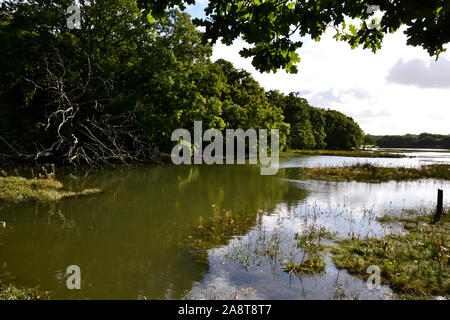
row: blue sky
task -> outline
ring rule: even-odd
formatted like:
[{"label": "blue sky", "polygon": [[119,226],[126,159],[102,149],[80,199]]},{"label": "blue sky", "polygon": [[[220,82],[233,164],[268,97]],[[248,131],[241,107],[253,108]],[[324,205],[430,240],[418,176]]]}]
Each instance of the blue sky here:
[{"label": "blue sky", "polygon": [[[360,124],[364,131],[373,134],[399,134],[428,132],[439,134],[450,134],[450,51],[443,54],[437,62],[421,48],[406,46],[406,36],[401,31],[386,36],[381,50],[374,54],[368,50],[359,49],[351,50],[348,44],[332,40],[333,33],[330,29],[319,43],[305,37],[303,46],[298,52],[302,60],[299,66],[299,74],[293,75],[280,71],[275,74],[262,74],[255,70],[251,64],[251,60],[240,57],[239,51],[248,45],[243,40],[236,40],[231,47],[218,43],[214,47],[212,60],[222,58],[232,62],[238,68],[247,69],[267,90],[274,89],[287,93],[299,92],[314,106],[339,110],[352,117]],[[207,4],[207,0],[202,0],[186,9],[188,13],[196,17],[204,17],[203,11]]]},{"label": "blue sky", "polygon": [[201,1],[196,1],[196,5],[191,5],[187,7],[186,12],[188,12],[192,17],[199,18],[203,18],[205,17],[204,10],[206,8],[208,1],[206,0],[199,0]]}]

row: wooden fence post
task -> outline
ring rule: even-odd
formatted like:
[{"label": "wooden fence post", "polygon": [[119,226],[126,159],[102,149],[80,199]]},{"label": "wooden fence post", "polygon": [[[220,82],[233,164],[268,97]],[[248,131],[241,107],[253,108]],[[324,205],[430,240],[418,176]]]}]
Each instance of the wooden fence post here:
[{"label": "wooden fence post", "polygon": [[434,223],[438,223],[440,221],[443,209],[443,190],[439,189],[438,190],[438,194],[437,205],[436,214],[435,216]]}]

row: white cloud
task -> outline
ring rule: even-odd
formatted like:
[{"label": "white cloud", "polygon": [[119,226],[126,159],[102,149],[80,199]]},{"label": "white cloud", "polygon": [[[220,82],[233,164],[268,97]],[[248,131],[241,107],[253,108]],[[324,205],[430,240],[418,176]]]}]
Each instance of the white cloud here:
[{"label": "white cloud", "polygon": [[450,60],[448,60],[444,57],[435,62],[432,60],[426,61],[419,59],[415,59],[405,62],[401,59],[394,65],[386,79],[393,83],[407,85],[413,85],[422,88],[441,88],[450,89]]},{"label": "white cloud", "polygon": [[[383,48],[374,55],[371,51],[358,48],[352,51],[347,43],[334,41],[331,31],[318,43],[309,39],[302,39],[304,46],[298,51],[302,60],[299,66],[299,73],[294,75],[281,71],[275,74],[262,74],[255,70],[251,64],[251,59],[240,58],[239,51],[248,44],[240,40],[235,41],[232,46],[228,47],[218,42],[214,48],[213,60],[221,58],[231,61],[238,68],[243,68],[250,72],[259,83],[268,90],[275,89],[285,93],[298,92],[316,106],[336,109],[352,117],[359,122],[364,131],[374,134],[399,134],[427,132],[445,134],[449,134],[450,112],[450,89],[446,88],[435,89],[437,81],[442,81],[440,74],[446,62],[434,62],[422,48],[406,46],[406,36],[401,32],[387,35],[384,40]],[[426,69],[416,70],[414,86],[401,85],[392,81],[393,67],[400,61],[417,61],[427,61]],[[450,53],[441,54],[440,61],[450,61]],[[421,77],[427,78],[428,85],[420,84]],[[409,75],[405,70],[412,66],[405,62],[407,68],[403,68],[403,74]]]}]

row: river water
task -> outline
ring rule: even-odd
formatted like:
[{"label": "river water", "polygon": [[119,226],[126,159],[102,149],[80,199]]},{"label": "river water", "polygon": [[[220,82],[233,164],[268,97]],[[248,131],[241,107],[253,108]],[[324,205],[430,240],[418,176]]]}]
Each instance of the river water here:
[{"label": "river water", "polygon": [[[376,183],[306,181],[298,179],[298,167],[349,165],[360,161],[392,166],[413,166],[435,162],[450,163],[450,152],[408,151],[413,158],[391,159],[348,158],[327,156],[295,157],[281,158],[281,171],[275,176],[261,176],[259,168],[247,165],[219,166],[181,166],[167,165],[57,176],[72,190],[94,187],[103,188],[104,194],[87,198],[69,199],[53,204],[28,204],[17,207],[3,205],[0,209],[0,220],[7,222],[7,228],[0,233],[0,265],[15,275],[20,283],[51,291],[56,299],[223,299],[392,299],[391,290],[385,286],[378,290],[369,290],[365,282],[335,267],[329,255],[325,255],[326,268],[323,274],[295,276],[284,272],[281,266],[289,259],[298,262],[304,252],[295,243],[294,238],[312,226],[322,226],[339,238],[358,236],[379,236],[393,231],[373,219],[388,212],[395,212],[405,208],[425,207],[435,205],[437,188],[444,189],[444,196],[450,192],[450,182],[438,180]],[[205,260],[194,259],[180,244],[192,235],[200,220],[210,218],[215,210],[225,210],[254,219],[254,223],[222,245],[208,248]],[[69,290],[66,285],[66,268],[71,265],[77,265],[81,268],[82,290]],[[269,245],[274,240],[281,249],[275,258],[256,254],[258,248]]]}]

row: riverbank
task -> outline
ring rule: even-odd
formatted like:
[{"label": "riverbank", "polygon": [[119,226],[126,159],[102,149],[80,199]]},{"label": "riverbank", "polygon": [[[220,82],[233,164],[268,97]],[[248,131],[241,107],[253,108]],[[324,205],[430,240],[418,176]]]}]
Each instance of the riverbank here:
[{"label": "riverbank", "polygon": [[378,266],[381,271],[381,283],[389,285],[398,298],[405,299],[436,299],[436,297],[450,298],[450,271],[449,267],[450,253],[449,241],[450,237],[450,207],[444,211],[441,221],[436,224],[432,223],[434,212],[422,209],[404,210],[397,216],[387,216],[377,219],[380,223],[389,224],[402,224],[403,232],[388,235],[383,238],[354,239],[348,239],[337,241],[338,247],[332,247],[333,261],[339,269],[344,269],[366,280],[370,275],[366,273],[369,266]]},{"label": "riverbank", "polygon": [[391,153],[376,151],[354,150],[347,150],[349,151],[341,150],[288,150],[280,153],[281,156],[332,156],[366,158],[405,158],[408,156]]},{"label": "riverbank", "polygon": [[334,167],[306,168],[300,168],[300,177],[304,179],[335,181],[379,182],[416,180],[421,179],[437,179],[450,180],[450,165],[446,164],[442,164],[424,165],[417,168],[398,167],[394,168],[382,167],[369,164],[357,164],[352,166]]}]

